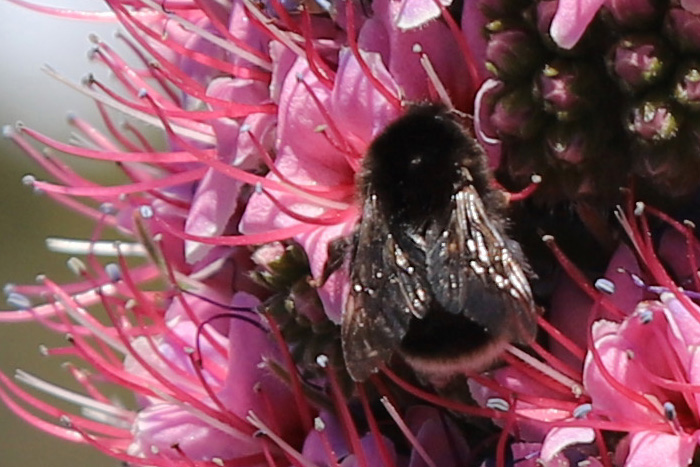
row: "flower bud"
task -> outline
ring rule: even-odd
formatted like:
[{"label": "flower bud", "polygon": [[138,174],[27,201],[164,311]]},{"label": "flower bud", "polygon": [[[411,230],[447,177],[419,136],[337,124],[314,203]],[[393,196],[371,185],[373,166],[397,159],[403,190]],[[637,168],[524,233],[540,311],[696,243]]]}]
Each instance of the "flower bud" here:
[{"label": "flower bud", "polygon": [[696,110],[700,109],[700,63],[696,60],[688,60],[679,66],[676,76],[675,83],[673,90],[673,94],[677,102],[684,106],[692,110]]},{"label": "flower bud", "polygon": [[501,136],[509,136],[527,139],[533,136],[543,124],[541,113],[538,106],[534,101],[529,88],[521,87],[503,95],[496,100],[491,118],[491,123]]},{"label": "flower bud", "polygon": [[700,52],[700,16],[694,13],[681,8],[673,8],[667,14],[665,21],[665,29],[668,38],[674,43],[684,52]]},{"label": "flower bud", "polygon": [[524,29],[505,29],[492,33],[489,39],[486,51],[487,69],[500,79],[504,81],[516,80],[527,76],[541,64],[541,50],[535,38]]},{"label": "flower bud", "polygon": [[558,7],[558,1],[554,0],[545,0],[537,3],[536,14],[536,26],[539,33],[540,37],[545,45],[552,50],[556,50],[558,47],[553,40],[549,33],[553,19]]},{"label": "flower bud", "polygon": [[547,129],[545,138],[547,151],[548,156],[555,162],[562,162],[574,165],[583,162],[586,156],[587,146],[587,135],[582,131],[578,125],[566,124],[556,124]]},{"label": "flower bud", "polygon": [[537,79],[538,89],[545,111],[556,116],[558,120],[569,121],[579,116],[583,110],[591,107],[595,100],[595,78],[585,64],[579,62],[559,60],[544,67]]},{"label": "flower bud", "polygon": [[644,36],[637,35],[625,37],[615,44],[608,55],[607,62],[609,72],[617,81],[622,89],[634,93],[648,88],[659,82],[668,75],[671,65],[672,54],[668,46],[660,36]]},{"label": "flower bud", "polygon": [[626,129],[634,137],[641,142],[654,144],[671,141],[677,137],[681,122],[681,113],[678,108],[668,101],[659,99],[644,99],[632,105],[627,113],[626,122]]},{"label": "flower bud", "polygon": [[606,8],[616,23],[620,26],[637,30],[649,27],[659,20],[661,13],[656,1],[651,0],[609,0],[606,4]]}]

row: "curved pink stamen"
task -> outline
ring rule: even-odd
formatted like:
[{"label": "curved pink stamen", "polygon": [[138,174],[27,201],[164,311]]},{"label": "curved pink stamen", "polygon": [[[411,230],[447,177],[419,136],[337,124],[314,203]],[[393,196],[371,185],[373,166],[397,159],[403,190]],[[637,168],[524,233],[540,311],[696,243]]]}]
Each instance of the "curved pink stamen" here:
[{"label": "curved pink stamen", "polygon": [[188,150],[199,159],[202,163],[206,164],[225,175],[229,176],[242,182],[255,185],[259,184],[264,188],[271,190],[276,190],[299,196],[300,199],[304,199],[323,207],[342,209],[348,208],[346,203],[339,203],[329,199],[321,198],[298,189],[294,186],[286,185],[266,177],[258,176],[232,166],[217,159],[206,159],[202,154],[199,149],[180,137],[172,128],[169,122],[161,112],[159,107],[146,95],[145,98],[153,104],[153,109],[162,122],[167,134],[171,137],[181,146]]},{"label": "curved pink stamen", "polygon": [[355,3],[351,1],[345,1],[345,9],[347,24],[347,35],[351,51],[363,71],[365,75],[379,93],[382,94],[391,106],[398,110],[402,108],[402,101],[388,89],[372,72],[361,54],[356,37],[357,31],[355,23],[355,13],[354,11]]},{"label": "curved pink stamen", "polygon": [[615,316],[624,317],[625,313],[616,306],[606,297],[592,286],[588,280],[584,275],[568,257],[560,250],[553,237],[549,236],[545,236],[543,240],[553,253],[559,263],[567,274],[576,284],[579,288],[589,296],[592,300],[600,302],[601,306],[611,313]]},{"label": "curved pink stamen", "polygon": [[[230,74],[237,78],[248,79],[265,82],[269,81],[270,77],[270,73],[262,70],[233,64],[194,50],[189,50],[177,41],[171,39],[167,36],[152,30],[141,21],[136,20],[132,12],[130,12],[119,3],[114,0],[106,0],[106,2],[113,10],[117,15],[120,20],[121,25],[125,27],[150,53],[152,48],[143,45],[142,35],[147,36],[151,40],[161,44],[170,50],[182,56],[192,60],[200,64],[222,72]],[[167,21],[167,15],[163,18]],[[158,62],[164,62],[158,58]]]},{"label": "curved pink stamen", "polygon": [[499,467],[505,467],[507,454],[507,441],[510,434],[515,426],[516,418],[515,410],[517,405],[517,400],[512,397],[508,399],[509,408],[504,425],[499,436],[496,451],[496,465]]},{"label": "curved pink stamen", "polygon": [[351,207],[342,211],[331,211],[318,216],[306,216],[295,212],[286,206],[265,190],[263,190],[263,194],[265,194],[281,212],[296,220],[307,224],[323,226],[330,226],[339,224],[357,216],[357,208]]},{"label": "curved pink stamen", "polygon": [[502,413],[492,409],[482,408],[460,403],[456,401],[449,400],[416,387],[401,378],[389,369],[384,367],[381,371],[402,389],[420,399],[435,405],[441,407],[470,415],[486,418],[498,419],[502,418]]},{"label": "curved pink stamen", "polygon": [[355,149],[343,135],[343,134],[339,129],[335,121],[324,104],[311,87],[305,80],[300,78],[299,81],[306,90],[320,112],[337,142],[340,143],[344,153],[353,158],[359,157],[359,155]]},{"label": "curved pink stamen", "polygon": [[270,57],[231,34],[227,26],[220,22],[216,14],[212,9],[210,4],[202,0],[194,0],[194,4],[200,9],[211,22],[211,23],[223,37],[225,40],[229,41],[239,48],[243,50],[247,53],[253,55],[259,60],[268,62],[270,67],[272,67]]},{"label": "curved pink stamen", "polygon": [[39,5],[23,0],[8,0],[9,2],[30,10],[49,15],[69,19],[73,19],[94,22],[108,22],[112,23],[116,21],[115,15],[110,12],[93,12],[70,9],[62,8],[57,8]]},{"label": "curved pink stamen", "polygon": [[578,381],[581,375],[579,370],[572,368],[536,342],[532,342],[530,346],[546,363],[558,371],[570,378]]},{"label": "curved pink stamen", "polygon": [[[312,26],[310,14],[306,8],[303,8],[301,13],[302,17],[301,27],[301,31],[304,38],[304,47],[307,57],[307,61],[309,68],[317,79],[329,90],[333,88],[336,74],[320,56],[317,49],[314,45]],[[275,5],[279,0],[274,0]]]},{"label": "curved pink stamen", "polygon": [[55,425],[44,420],[34,415],[12,400],[6,392],[0,388],[0,399],[5,405],[9,409],[17,416],[30,425],[57,438],[77,443],[83,442],[82,438],[74,430]]},{"label": "curved pink stamen", "polygon": [[171,234],[183,240],[189,240],[211,245],[230,246],[235,246],[258,245],[291,238],[311,231],[319,227],[307,224],[302,224],[289,227],[271,230],[262,233],[228,236],[220,236],[208,237],[190,234],[172,227],[169,223],[162,219],[156,217],[154,220],[159,227]]},{"label": "curved pink stamen", "polygon": [[[21,132],[38,141],[61,152],[79,157],[100,160],[119,162],[144,162],[156,165],[168,164],[172,163],[195,162],[199,160],[191,154],[185,151],[169,152],[132,152],[116,150],[117,151],[99,151],[83,147],[75,146],[60,142],[41,133],[29,127],[21,126]],[[202,150],[208,158],[216,155],[216,149]]]},{"label": "curved pink stamen", "polygon": [[259,139],[251,132],[244,133],[249,137],[251,141],[257,150],[259,155],[269,170],[282,181],[314,195],[323,195],[333,200],[341,200],[346,199],[352,196],[355,190],[355,184],[350,184],[330,186],[318,185],[304,185],[297,183],[293,180],[289,179],[284,173],[280,172],[270,154],[263,146]]},{"label": "curved pink stamen", "polygon": [[[58,419],[65,415],[65,412],[42,400],[37,398],[22,390],[5,375],[0,371],[0,382],[13,394],[20,400],[48,416]],[[129,438],[131,434],[129,430],[116,427],[97,422],[77,415],[72,414],[70,417],[73,425],[89,430],[92,432],[114,437]]]},{"label": "curved pink stamen", "polygon": [[[380,459],[384,467],[393,467],[394,463],[392,462],[390,454],[384,442],[382,433],[381,432],[375,416],[370,407],[369,400],[365,389],[364,384],[359,383],[355,385],[362,405],[364,414],[367,419],[369,427],[380,455]],[[339,467],[337,462],[335,467]]]},{"label": "curved pink stamen", "polygon": [[324,367],[326,376],[330,384],[332,398],[335,409],[341,420],[344,430],[344,434],[351,447],[351,452],[356,456],[359,467],[368,467],[366,454],[363,449],[357,428],[347,406],[347,401],[344,396],[340,387],[335,371],[329,364]]},{"label": "curved pink stamen", "polygon": [[102,186],[70,186],[56,185],[52,183],[39,181],[34,182],[34,187],[48,192],[52,192],[74,196],[82,196],[102,198],[117,198],[126,194],[131,194],[138,193],[150,190],[167,188],[192,182],[199,180],[206,174],[207,168],[199,168],[158,179],[155,179],[145,182],[106,187]]},{"label": "curved pink stamen", "polygon": [[537,316],[538,327],[544,330],[560,344],[564,348],[571,354],[579,360],[584,361],[586,354],[586,350],[582,348],[572,341],[569,337],[564,335],[560,330],[556,328],[541,316]]},{"label": "curved pink stamen", "polygon": [[625,399],[637,404],[649,411],[650,417],[655,417],[660,421],[664,421],[664,415],[659,412],[659,408],[650,402],[644,395],[637,392],[626,386],[611,374],[603,361],[595,345],[595,341],[592,332],[592,326],[589,325],[587,329],[588,335],[588,339],[591,344],[589,349],[589,353],[593,358],[597,368],[604,380],[615,390],[622,394]]},{"label": "curved pink stamen", "polygon": [[305,396],[296,364],[292,356],[279,327],[273,318],[267,321],[280,350],[284,364],[289,374],[292,392],[296,403],[295,405],[301,420],[304,432],[309,432],[313,427],[313,412],[309,403]]}]

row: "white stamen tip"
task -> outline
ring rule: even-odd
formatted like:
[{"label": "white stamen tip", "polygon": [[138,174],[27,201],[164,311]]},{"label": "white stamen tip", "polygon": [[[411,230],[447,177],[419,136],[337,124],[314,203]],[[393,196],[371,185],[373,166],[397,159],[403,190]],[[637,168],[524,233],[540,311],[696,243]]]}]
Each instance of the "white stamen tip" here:
[{"label": "white stamen tip", "polygon": [[65,428],[71,428],[72,426],[72,422],[70,418],[66,415],[61,415],[59,418],[59,423]]},{"label": "white stamen tip", "polygon": [[139,211],[140,214],[143,219],[151,219],[154,215],[154,211],[152,207],[148,205],[144,205],[140,206]]},{"label": "white stamen tip", "polygon": [[325,368],[328,366],[329,360],[328,356],[324,354],[321,354],[316,357],[316,362],[320,367]]},{"label": "white stamen tip", "polygon": [[7,297],[6,301],[8,305],[16,309],[22,310],[31,308],[32,306],[31,302],[28,297],[22,294],[15,292],[11,292]]},{"label": "white stamen tip", "polygon": [[549,234],[546,234],[541,237],[543,242],[547,243],[555,241],[553,236]]},{"label": "white stamen tip", "polygon": [[6,295],[6,296],[15,291],[16,285],[13,283],[8,283],[4,285],[3,290],[4,295]]},{"label": "white stamen tip", "polygon": [[243,124],[240,128],[240,132],[245,133],[250,131],[251,129],[251,125],[246,123],[247,124]]},{"label": "white stamen tip", "polygon": [[74,275],[79,276],[86,272],[86,265],[79,259],[75,257],[70,257],[66,263],[68,268]]},{"label": "white stamen tip", "polygon": [[667,304],[668,304],[672,301],[676,300],[676,295],[671,292],[663,292],[659,297],[662,303]]},{"label": "white stamen tip", "polygon": [[489,398],[486,403],[486,407],[495,410],[503,412],[508,412],[510,408],[510,404],[504,399],[500,398]]},{"label": "white stamen tip", "polygon": [[538,174],[533,174],[530,179],[531,179],[531,182],[535,184],[540,184],[542,181],[542,176]]},{"label": "white stamen tip", "polygon": [[584,404],[582,404],[578,406],[574,409],[572,415],[573,413],[574,418],[579,419],[585,418],[592,410],[592,404],[588,403]]},{"label": "white stamen tip", "polygon": [[26,186],[32,186],[36,183],[37,179],[34,175],[29,174],[22,177],[22,183]]},{"label": "white stamen tip", "polygon": [[156,455],[159,454],[160,450],[157,446],[153,445],[151,445],[150,448],[151,453]]},{"label": "white stamen tip", "polygon": [[85,87],[89,87],[90,86],[96,82],[96,79],[92,73],[89,73],[83,77],[80,81],[81,85]]},{"label": "white stamen tip", "polygon": [[419,43],[415,43],[412,47],[412,51],[415,53],[422,53],[423,51],[422,47]]},{"label": "white stamen tip", "polygon": [[314,429],[319,432],[325,430],[326,426],[324,421],[319,417],[316,417],[314,420]]},{"label": "white stamen tip", "polygon": [[49,356],[49,349],[46,345],[42,344],[40,344],[39,347],[39,351],[40,355],[45,356]]},{"label": "white stamen tip", "polygon": [[261,182],[257,182],[254,189],[256,194],[262,194],[263,192],[263,188]]},{"label": "white stamen tip", "polygon": [[641,216],[643,213],[645,209],[645,205],[643,202],[639,201],[638,200],[635,204],[634,213],[635,216]]},{"label": "white stamen tip", "polygon": [[4,125],[2,129],[2,133],[4,138],[11,138],[15,133],[14,128],[10,125]]},{"label": "white stamen tip", "polygon": [[141,99],[141,98],[145,98],[148,94],[148,92],[146,89],[142,88],[138,91],[137,97]]},{"label": "white stamen tip", "polygon": [[675,406],[672,402],[667,401],[663,405],[665,417],[670,421],[676,420],[677,416],[677,412]]},{"label": "white stamen tip", "polygon": [[35,278],[35,281],[39,284],[44,284],[46,280],[46,275],[42,274],[38,274]]},{"label": "white stamen tip", "polygon": [[117,213],[115,206],[111,203],[105,202],[106,203],[102,203],[99,207],[100,212],[106,215],[112,215]]},{"label": "white stamen tip", "polygon": [[595,281],[595,288],[599,291],[608,295],[614,294],[616,289],[615,284],[610,280],[606,278],[600,278]]},{"label": "white stamen tip", "polygon": [[218,466],[223,467],[225,464],[222,458],[216,457],[215,457],[211,459],[211,462]]},{"label": "white stamen tip", "polygon": [[105,271],[111,281],[116,282],[120,280],[121,280],[121,271],[120,266],[114,263],[110,263],[105,266]]},{"label": "white stamen tip", "polygon": [[99,36],[95,33],[90,33],[88,36],[88,40],[93,43],[96,44],[100,42]]}]

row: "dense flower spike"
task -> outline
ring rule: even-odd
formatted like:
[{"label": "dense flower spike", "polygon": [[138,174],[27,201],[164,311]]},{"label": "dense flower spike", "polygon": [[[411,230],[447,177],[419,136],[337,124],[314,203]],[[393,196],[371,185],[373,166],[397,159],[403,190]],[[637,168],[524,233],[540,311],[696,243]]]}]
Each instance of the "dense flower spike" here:
[{"label": "dense flower spike", "polygon": [[[106,135],[75,115],[68,120],[79,134],[71,145],[53,140],[22,123],[3,132],[51,175],[53,182],[26,177],[25,184],[94,220],[97,228],[87,240],[49,239],[49,248],[76,256],[67,263],[79,280],[62,286],[43,276],[37,285],[6,286],[8,303],[18,310],[0,313],[2,322],[35,321],[67,338],[67,346],[41,349],[49,358],[76,357],[67,367],[78,388],[71,392],[20,370],[14,380],[0,373],[0,399],[21,418],[52,435],[92,446],[130,466],[315,466],[628,465],[691,464],[700,441],[697,353],[700,317],[695,194],[698,188],[699,39],[694,5],[645,1],[417,0],[232,0],[106,0],[110,13],[86,14],[10,0],[26,7],[68,18],[116,20],[127,33],[116,36],[130,52],[129,61],[99,37],[92,37],[91,60],[110,70],[119,86],[90,77],[77,86],[49,67],[47,73],[94,100],[106,124]],[[352,234],[362,214],[355,180],[374,138],[416,102],[436,102],[461,116],[474,114],[474,132],[486,146],[500,184],[521,192],[509,194],[517,209],[510,220],[538,277],[532,287],[546,314],[538,318],[542,335],[527,349],[509,346],[499,362],[481,374],[463,372],[427,382],[397,356],[364,384],[354,383],[345,369],[339,326],[350,286],[347,266],[324,276],[336,239]],[[114,163],[127,182],[117,186],[96,185],[54,156],[55,152]],[[23,385],[71,402],[78,408],[70,415],[27,392]],[[139,120],[163,130],[168,148],[151,144],[138,127]],[[137,403],[125,408],[111,401],[111,384],[133,392]],[[635,200],[635,196],[661,201],[685,222]],[[101,240],[107,228],[122,234],[123,242]],[[619,201],[615,229],[609,225],[610,210]],[[129,118],[119,126],[114,114]]]},{"label": "dense flower spike", "polygon": [[507,7],[480,0],[475,5],[487,18],[484,31],[488,38],[487,67],[498,84],[484,96],[484,104],[493,109],[491,118],[482,123],[484,132],[500,139],[505,162],[501,174],[504,183],[515,188],[526,185],[532,173],[542,174],[543,182],[536,197],[549,205],[565,200],[607,208],[619,201],[617,188],[626,185],[631,174],[640,180],[640,194],[655,200],[690,196],[698,187],[699,173],[696,109],[694,103],[695,62],[698,57],[697,11],[683,2],[567,1],[503,2]]}]

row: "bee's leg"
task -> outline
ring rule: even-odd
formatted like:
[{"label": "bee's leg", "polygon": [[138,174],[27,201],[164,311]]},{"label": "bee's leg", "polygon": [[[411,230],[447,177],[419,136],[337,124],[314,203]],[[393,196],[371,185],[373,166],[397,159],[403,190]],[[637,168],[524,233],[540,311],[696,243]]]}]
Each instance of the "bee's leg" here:
[{"label": "bee's leg", "polygon": [[323,286],[330,276],[339,269],[341,268],[350,252],[351,247],[353,243],[353,236],[347,236],[343,237],[339,237],[329,242],[327,252],[328,250],[328,256],[320,280],[316,282],[315,286],[319,287]]}]

